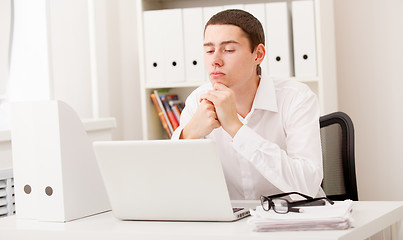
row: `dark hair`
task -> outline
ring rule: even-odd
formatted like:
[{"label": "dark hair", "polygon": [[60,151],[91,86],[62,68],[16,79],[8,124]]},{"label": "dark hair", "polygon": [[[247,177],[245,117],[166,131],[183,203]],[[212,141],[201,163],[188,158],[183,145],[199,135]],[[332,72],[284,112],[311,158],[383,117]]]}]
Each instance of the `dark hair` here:
[{"label": "dark hair", "polygon": [[[230,10],[225,10],[218,13],[212,16],[205,26],[204,31],[205,33],[207,26],[212,25],[234,25],[240,27],[246,35],[246,36],[249,41],[252,53],[260,43],[265,45],[265,40],[264,31],[262,25],[258,19],[251,14],[245,11],[237,9],[228,9]],[[261,76],[261,69],[259,65],[257,67],[257,74]]]}]

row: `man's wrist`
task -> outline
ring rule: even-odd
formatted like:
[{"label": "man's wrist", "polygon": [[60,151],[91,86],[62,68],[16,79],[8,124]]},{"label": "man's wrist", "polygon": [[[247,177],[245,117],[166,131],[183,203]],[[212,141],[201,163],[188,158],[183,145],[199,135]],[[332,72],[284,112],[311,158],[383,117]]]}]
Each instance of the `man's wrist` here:
[{"label": "man's wrist", "polygon": [[235,122],[232,126],[227,129],[229,130],[225,130],[229,133],[227,134],[230,134],[232,138],[236,135],[239,130],[243,125],[240,121],[236,122]]},{"label": "man's wrist", "polygon": [[182,139],[196,139],[198,138],[192,135],[192,131],[188,132],[190,131],[188,131],[189,127],[184,127],[182,131],[179,138]]}]

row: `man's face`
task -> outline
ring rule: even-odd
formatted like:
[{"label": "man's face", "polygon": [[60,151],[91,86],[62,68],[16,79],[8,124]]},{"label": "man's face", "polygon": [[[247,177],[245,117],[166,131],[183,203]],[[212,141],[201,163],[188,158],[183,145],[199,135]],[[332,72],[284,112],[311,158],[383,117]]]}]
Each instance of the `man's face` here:
[{"label": "man's face", "polygon": [[245,85],[248,81],[256,75],[256,51],[252,53],[251,50],[249,41],[242,29],[234,25],[210,25],[206,28],[204,40],[204,61],[209,78],[212,83],[218,82],[223,84],[230,88],[246,86]]}]

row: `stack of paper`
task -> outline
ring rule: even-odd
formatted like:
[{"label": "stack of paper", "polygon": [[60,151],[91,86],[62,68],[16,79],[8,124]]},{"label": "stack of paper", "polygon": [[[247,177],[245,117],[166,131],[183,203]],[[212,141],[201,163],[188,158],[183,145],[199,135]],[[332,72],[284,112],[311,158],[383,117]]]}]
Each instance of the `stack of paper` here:
[{"label": "stack of paper", "polygon": [[290,212],[285,214],[278,214],[272,210],[264,211],[260,205],[255,210],[251,210],[251,217],[248,222],[255,226],[255,231],[274,231],[309,230],[318,230],[341,229],[347,229],[352,227],[353,220],[351,215],[353,203],[351,200],[342,201],[336,202],[332,205],[328,204],[324,206],[316,206],[302,207],[303,211],[299,213]]}]

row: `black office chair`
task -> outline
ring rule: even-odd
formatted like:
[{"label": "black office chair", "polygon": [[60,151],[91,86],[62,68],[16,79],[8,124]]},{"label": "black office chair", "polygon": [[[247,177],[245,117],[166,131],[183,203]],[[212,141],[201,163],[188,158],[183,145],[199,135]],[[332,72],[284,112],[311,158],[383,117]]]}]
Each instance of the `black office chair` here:
[{"label": "black office chair", "polygon": [[354,128],[351,118],[346,114],[342,112],[335,112],[321,117],[320,118],[321,137],[323,160],[324,178],[322,183],[322,187],[328,197],[333,200],[342,200],[349,199],[357,201],[358,197],[355,168],[354,135]]}]

